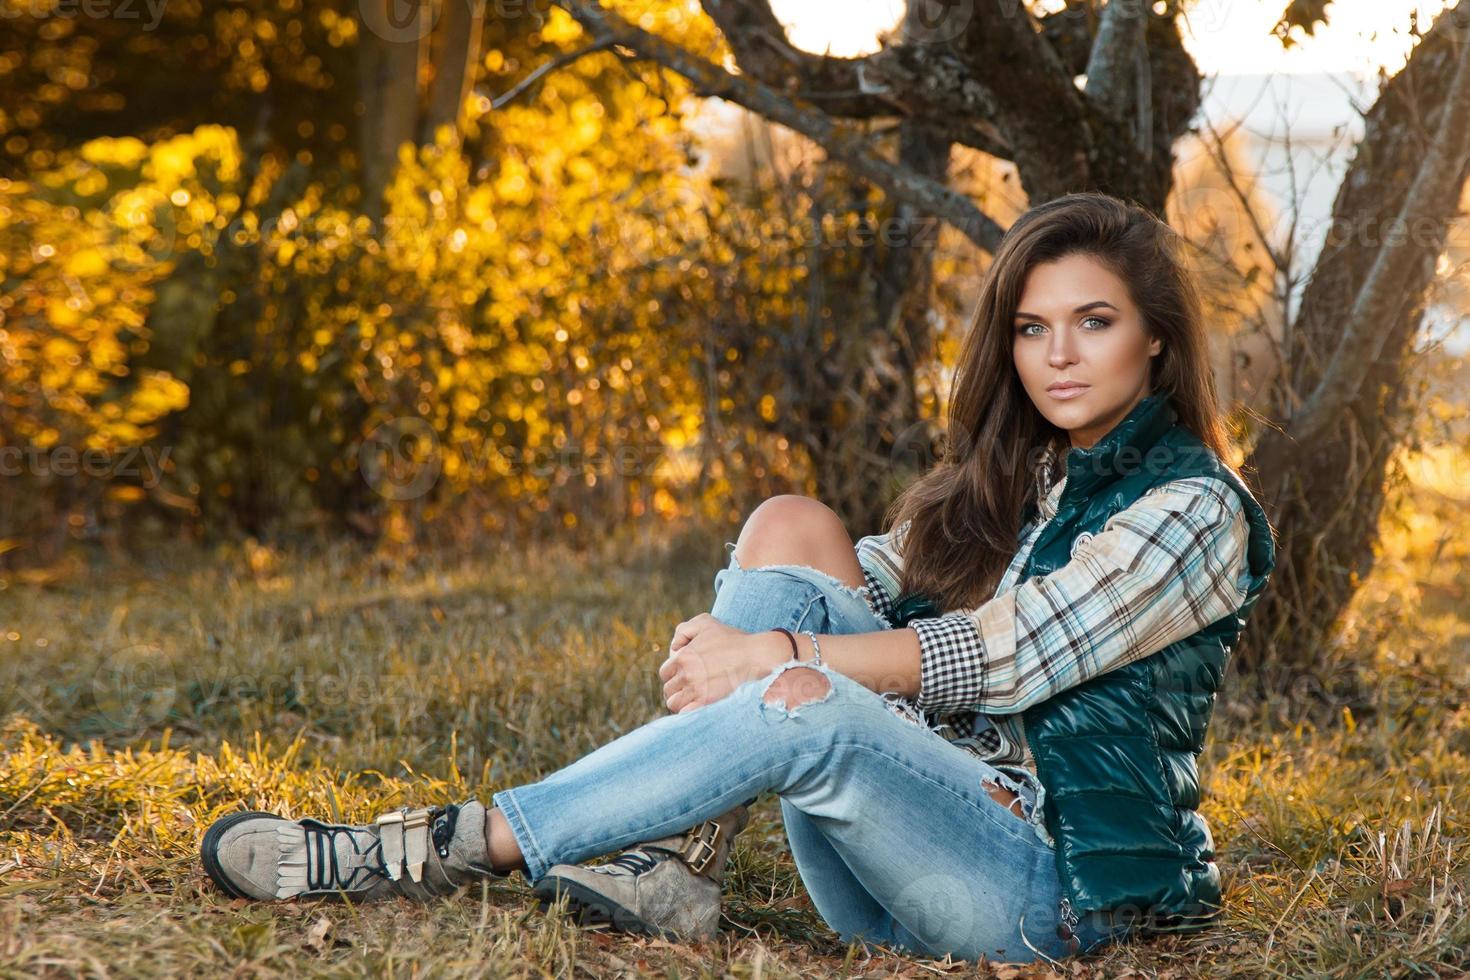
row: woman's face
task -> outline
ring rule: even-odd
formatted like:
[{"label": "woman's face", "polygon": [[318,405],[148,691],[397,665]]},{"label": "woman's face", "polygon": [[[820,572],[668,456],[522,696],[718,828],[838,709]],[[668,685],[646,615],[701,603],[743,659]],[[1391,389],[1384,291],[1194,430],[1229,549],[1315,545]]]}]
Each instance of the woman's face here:
[{"label": "woman's face", "polygon": [[[1068,432],[1073,447],[1088,448],[1126,416],[1137,403],[1149,394],[1149,360],[1161,351],[1162,343],[1146,334],[1140,312],[1132,302],[1126,284],[1100,262],[1089,255],[1075,254],[1034,265],[1027,277],[1014,321],[1013,358],[1023,387],[1045,418]],[[1077,383],[1072,389],[1056,387],[1068,382]]]}]

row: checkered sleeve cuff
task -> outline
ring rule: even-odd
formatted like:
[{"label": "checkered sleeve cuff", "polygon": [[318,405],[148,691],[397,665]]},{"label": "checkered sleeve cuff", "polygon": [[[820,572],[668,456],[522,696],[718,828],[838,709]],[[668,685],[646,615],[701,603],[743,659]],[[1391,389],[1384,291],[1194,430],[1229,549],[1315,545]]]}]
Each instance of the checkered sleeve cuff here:
[{"label": "checkered sleeve cuff", "polygon": [[986,667],[984,642],[977,625],[967,614],[952,614],[947,616],[914,619],[906,625],[918,634],[920,649],[920,690],[916,699],[917,706],[925,711],[942,711],[962,709],[979,701],[984,688]]}]

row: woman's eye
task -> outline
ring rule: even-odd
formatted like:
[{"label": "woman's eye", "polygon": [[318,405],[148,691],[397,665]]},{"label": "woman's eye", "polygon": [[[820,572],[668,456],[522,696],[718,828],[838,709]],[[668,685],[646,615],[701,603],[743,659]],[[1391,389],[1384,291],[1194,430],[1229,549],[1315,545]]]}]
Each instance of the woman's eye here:
[{"label": "woman's eye", "polygon": [[1092,316],[1085,319],[1083,323],[1095,323],[1099,325],[1093,329],[1102,329],[1110,325],[1111,321],[1101,317]]},{"label": "woman's eye", "polygon": [[1034,335],[1030,328],[1035,327],[1041,328],[1043,326],[1039,323],[1031,322],[1032,323],[1027,323],[1020,326],[1019,331],[1022,335]]}]

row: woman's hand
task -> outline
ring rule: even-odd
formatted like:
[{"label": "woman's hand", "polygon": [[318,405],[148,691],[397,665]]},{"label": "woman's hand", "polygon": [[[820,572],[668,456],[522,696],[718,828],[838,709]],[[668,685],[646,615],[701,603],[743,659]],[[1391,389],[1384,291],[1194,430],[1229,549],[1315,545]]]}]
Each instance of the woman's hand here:
[{"label": "woman's hand", "polygon": [[786,639],[775,631],[751,633],[723,624],[706,612],[676,626],[670,646],[670,654],[659,670],[666,703],[672,713],[680,713],[720,700],[745,682],[762,676],[790,658],[790,646]]}]

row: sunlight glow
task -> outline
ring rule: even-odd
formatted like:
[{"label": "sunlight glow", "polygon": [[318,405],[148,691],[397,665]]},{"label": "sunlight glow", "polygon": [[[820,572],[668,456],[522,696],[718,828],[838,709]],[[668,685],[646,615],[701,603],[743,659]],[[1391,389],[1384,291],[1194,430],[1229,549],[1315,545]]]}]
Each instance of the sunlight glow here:
[{"label": "sunlight glow", "polygon": [[902,16],[905,4],[902,0],[771,0],[771,7],[777,19],[786,25],[791,43],[804,50],[848,57],[870,53],[878,49],[877,37],[880,32],[896,25]]},{"label": "sunlight glow", "polygon": [[[1412,17],[1417,16],[1420,31],[1426,30],[1444,7],[1447,0],[1336,0],[1328,9],[1329,21],[1310,36],[1294,31],[1297,44],[1285,49],[1270,31],[1287,5],[1286,0],[1195,0],[1185,18],[1185,43],[1204,74],[1304,73],[1349,71],[1361,75],[1373,75],[1381,65],[1391,74],[1401,67],[1415,41],[1409,32]],[[904,0],[772,0],[772,10],[787,28],[792,43],[805,50],[853,57],[876,50],[878,33],[895,25],[903,14]]]}]

